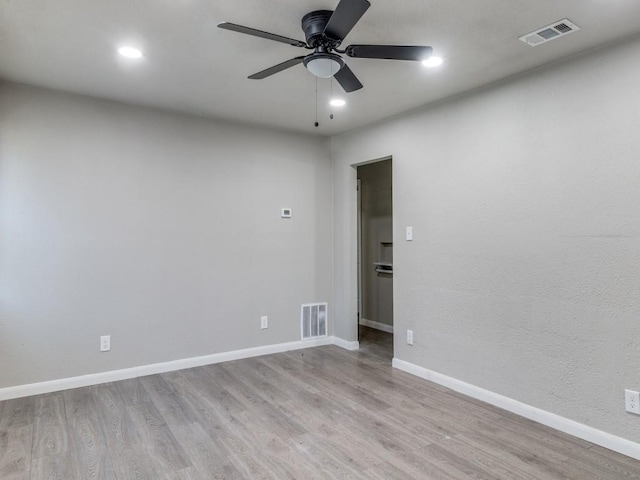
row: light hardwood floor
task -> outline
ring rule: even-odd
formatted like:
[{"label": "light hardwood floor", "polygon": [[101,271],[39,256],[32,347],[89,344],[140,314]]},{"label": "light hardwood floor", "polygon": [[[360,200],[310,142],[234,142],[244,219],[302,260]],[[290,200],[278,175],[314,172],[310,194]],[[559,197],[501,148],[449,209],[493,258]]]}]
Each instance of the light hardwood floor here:
[{"label": "light hardwood floor", "polygon": [[388,348],[366,342],[362,351],[350,352],[331,346],[248,359],[46,395],[0,402],[0,479],[237,479],[533,479],[640,479],[640,463],[390,368]]}]

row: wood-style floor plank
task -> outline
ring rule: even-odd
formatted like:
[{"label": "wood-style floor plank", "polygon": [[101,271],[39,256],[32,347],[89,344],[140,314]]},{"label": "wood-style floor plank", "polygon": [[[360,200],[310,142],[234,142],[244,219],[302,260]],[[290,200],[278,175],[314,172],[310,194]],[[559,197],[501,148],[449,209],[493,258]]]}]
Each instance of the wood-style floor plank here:
[{"label": "wood-style floor plank", "polygon": [[75,464],[78,459],[69,448],[69,432],[63,395],[60,391],[35,397],[34,422],[32,453],[31,478],[64,479],[74,477]]},{"label": "wood-style floor plank", "polygon": [[32,457],[31,457],[33,433],[33,426],[29,425],[10,429],[4,431],[0,431],[0,478],[4,480],[19,480],[31,478],[31,473]]},{"label": "wood-style floor plank", "polygon": [[63,391],[62,394],[64,402],[67,419],[71,418],[76,415],[89,415],[97,409],[95,397],[95,393],[98,387],[96,386],[91,386]]},{"label": "wood-style floor plank", "polygon": [[126,407],[128,412],[134,423],[147,457],[153,459],[153,467],[159,474],[181,470],[191,465],[187,459],[180,444],[176,440],[171,430],[167,425],[162,415],[152,402],[146,402]]},{"label": "wood-style floor plank", "polygon": [[95,397],[97,406],[96,410],[102,429],[117,479],[143,480],[159,476],[154,467],[156,459],[149,456],[142,443],[142,435],[137,429],[126,408],[126,403],[119,390],[110,383],[98,386],[95,391]]},{"label": "wood-style floor plank", "polygon": [[71,449],[74,453],[74,471],[73,478],[113,480],[117,479],[109,451],[106,439],[103,433],[99,418],[95,412],[75,415],[68,419],[69,436]]},{"label": "wood-style floor plank", "polygon": [[0,432],[5,432],[9,430],[33,425],[35,416],[35,404],[37,396],[8,400],[1,402],[3,404],[2,413],[0,417]]},{"label": "wood-style floor plank", "polygon": [[640,462],[610,451],[391,368],[392,336],[362,327],[360,351],[348,351],[329,346],[248,359],[38,396],[0,402],[0,479],[5,480],[78,479],[133,480],[337,479],[520,480],[640,480]]},{"label": "wood-style floor plank", "polygon": [[34,419],[34,435],[32,456],[37,458],[62,455],[68,452],[68,432],[66,426],[66,415],[62,393],[50,393],[52,394],[41,395],[36,397]]}]

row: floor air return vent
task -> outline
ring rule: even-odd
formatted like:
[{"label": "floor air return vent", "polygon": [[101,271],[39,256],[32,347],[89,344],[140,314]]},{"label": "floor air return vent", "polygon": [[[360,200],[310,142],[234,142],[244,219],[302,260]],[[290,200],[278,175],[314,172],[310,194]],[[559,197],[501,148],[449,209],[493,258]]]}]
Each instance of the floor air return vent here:
[{"label": "floor air return vent", "polygon": [[302,305],[301,312],[301,338],[304,340],[318,338],[327,336],[327,303],[319,303],[317,304],[308,304]]}]

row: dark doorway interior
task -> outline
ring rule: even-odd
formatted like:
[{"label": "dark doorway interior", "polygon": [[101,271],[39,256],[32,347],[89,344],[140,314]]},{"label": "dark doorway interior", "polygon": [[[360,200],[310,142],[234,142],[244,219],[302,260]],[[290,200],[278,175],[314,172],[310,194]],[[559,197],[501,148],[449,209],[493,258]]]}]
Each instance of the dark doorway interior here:
[{"label": "dark doorway interior", "polygon": [[393,245],[392,160],[389,159],[357,167],[358,187],[359,223],[358,227],[359,293],[358,307],[359,339],[361,349],[371,349],[389,360],[393,357]]}]

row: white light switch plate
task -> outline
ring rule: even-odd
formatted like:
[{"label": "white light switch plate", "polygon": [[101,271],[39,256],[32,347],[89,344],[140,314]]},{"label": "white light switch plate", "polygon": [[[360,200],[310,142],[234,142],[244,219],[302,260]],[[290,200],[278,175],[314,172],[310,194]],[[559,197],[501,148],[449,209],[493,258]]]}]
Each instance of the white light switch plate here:
[{"label": "white light switch plate", "polygon": [[406,241],[412,241],[413,239],[413,227],[411,226],[407,226],[406,229]]}]

